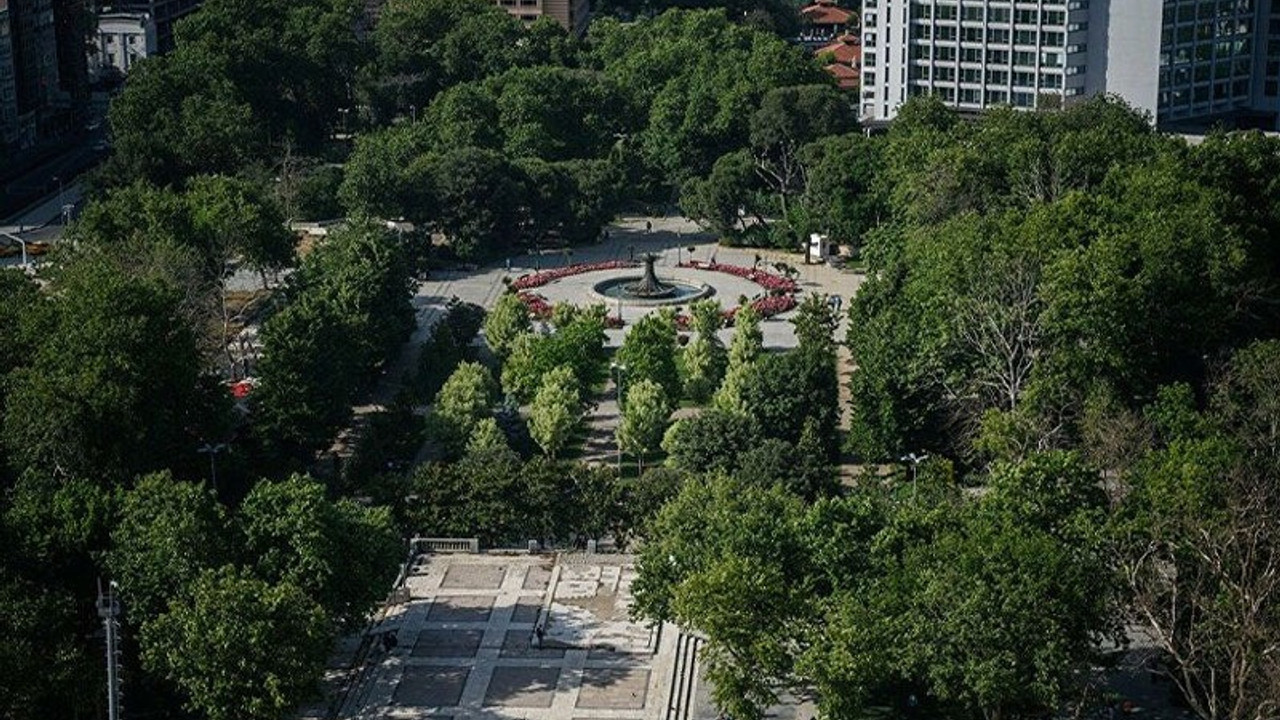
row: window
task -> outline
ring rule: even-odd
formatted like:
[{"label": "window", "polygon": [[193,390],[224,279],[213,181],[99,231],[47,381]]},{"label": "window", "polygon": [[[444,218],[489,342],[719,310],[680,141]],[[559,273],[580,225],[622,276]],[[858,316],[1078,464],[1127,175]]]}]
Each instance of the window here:
[{"label": "window", "polygon": [[1034,24],[1038,23],[1038,11],[1034,9],[1019,9],[1014,11],[1014,22],[1018,24]]},{"label": "window", "polygon": [[956,48],[953,46],[938,46],[935,50],[935,60],[951,62],[955,60],[956,54]]},{"label": "window", "polygon": [[955,26],[937,26],[936,39],[940,41],[955,41],[957,33]]},{"label": "window", "polygon": [[1004,85],[1008,84],[1009,74],[1007,70],[987,70],[986,75],[988,84]]},{"label": "window", "polygon": [[1035,45],[1037,42],[1037,32],[1034,30],[1017,30],[1014,34],[1014,43],[1022,45]]},{"label": "window", "polygon": [[1035,74],[1030,72],[1013,72],[1013,85],[1016,87],[1035,87]]},{"label": "window", "polygon": [[987,105],[997,105],[1006,104],[1008,101],[1008,93],[1002,90],[988,90],[985,94],[985,101]]},{"label": "window", "polygon": [[959,100],[961,103],[974,104],[979,104],[981,101],[980,90],[972,88],[960,88]]},{"label": "window", "polygon": [[1014,92],[1012,95],[1012,103],[1015,107],[1026,108],[1034,107],[1035,101],[1035,96],[1033,93],[1025,92]]},{"label": "window", "polygon": [[976,68],[962,68],[960,72],[961,81],[968,83],[981,83],[981,71]]},{"label": "window", "polygon": [[988,41],[997,44],[1008,44],[1010,36],[1009,29],[991,28],[988,34]]},{"label": "window", "polygon": [[1005,65],[1009,63],[1009,52],[1006,50],[987,50],[987,62],[990,64],[994,64]]},{"label": "window", "polygon": [[1061,75],[1055,74],[1040,74],[1040,87],[1050,89],[1061,89],[1063,84],[1063,79]]},{"label": "window", "polygon": [[980,6],[965,6],[961,12],[961,19],[967,21],[982,21],[984,18],[984,8]]},{"label": "window", "polygon": [[962,30],[961,40],[967,42],[982,42],[984,38],[984,33],[982,27],[964,27]]},{"label": "window", "polygon": [[951,82],[955,80],[956,72],[954,67],[944,66],[939,66],[934,68],[934,80],[936,81]]},{"label": "window", "polygon": [[1013,64],[1019,66],[1034,66],[1036,63],[1036,53],[1031,51],[1015,51],[1013,54]]}]

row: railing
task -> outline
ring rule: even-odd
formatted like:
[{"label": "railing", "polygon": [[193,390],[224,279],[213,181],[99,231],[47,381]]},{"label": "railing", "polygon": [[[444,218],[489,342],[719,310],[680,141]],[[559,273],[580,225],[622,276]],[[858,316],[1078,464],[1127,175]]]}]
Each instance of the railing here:
[{"label": "railing", "polygon": [[416,554],[429,552],[436,553],[467,553],[476,554],[480,553],[479,542],[478,538],[428,538],[416,537],[411,539],[410,544],[411,553]]}]

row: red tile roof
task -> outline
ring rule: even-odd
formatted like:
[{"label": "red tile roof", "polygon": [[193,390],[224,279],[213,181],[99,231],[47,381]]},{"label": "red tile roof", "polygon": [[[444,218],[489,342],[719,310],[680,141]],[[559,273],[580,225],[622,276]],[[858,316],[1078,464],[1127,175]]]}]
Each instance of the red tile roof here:
[{"label": "red tile roof", "polygon": [[841,64],[833,63],[825,67],[825,70],[831,74],[836,80],[839,88],[845,90],[857,89],[860,85],[860,71],[854,68]]},{"label": "red tile roof", "polygon": [[855,17],[854,12],[841,8],[830,2],[819,2],[806,6],[800,10],[802,20],[808,23],[818,25],[847,25],[854,21]]},{"label": "red tile roof", "polygon": [[862,49],[859,38],[855,35],[845,35],[835,41],[816,50],[815,55],[829,54],[835,62],[855,67],[861,67]]}]

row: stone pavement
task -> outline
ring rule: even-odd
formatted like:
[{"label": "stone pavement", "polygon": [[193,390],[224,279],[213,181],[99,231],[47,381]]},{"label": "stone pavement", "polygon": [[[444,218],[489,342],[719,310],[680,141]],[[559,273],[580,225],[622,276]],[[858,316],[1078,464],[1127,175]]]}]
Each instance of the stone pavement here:
[{"label": "stone pavement", "polygon": [[[629,556],[570,556],[562,564],[547,556],[511,555],[422,555],[406,583],[411,599],[390,613],[377,631],[395,630],[399,647],[371,659],[372,671],[354,692],[340,716],[355,718],[415,718],[562,720],[654,720],[666,716],[675,634],[631,622],[627,614],[634,569]],[[536,627],[545,629],[540,643],[535,636]]]}]

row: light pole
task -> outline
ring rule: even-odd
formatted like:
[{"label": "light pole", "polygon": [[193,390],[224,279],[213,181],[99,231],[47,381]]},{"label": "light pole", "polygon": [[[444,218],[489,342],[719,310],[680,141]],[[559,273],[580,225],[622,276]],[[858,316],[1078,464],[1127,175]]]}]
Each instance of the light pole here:
[{"label": "light pole", "polygon": [[215,494],[218,490],[216,474],[216,457],[218,453],[226,450],[229,446],[224,443],[220,443],[214,444],[206,443],[196,450],[200,453],[208,454],[210,458],[211,476],[211,481]]},{"label": "light pole", "polygon": [[20,245],[22,258],[21,262],[24,269],[25,270],[30,268],[28,257],[26,241],[14,234],[3,232],[2,234],[7,237],[16,242]]},{"label": "light pole", "polygon": [[416,105],[410,105],[411,113],[411,122],[416,125]]},{"label": "light pole", "polygon": [[912,488],[913,503],[917,494],[917,486],[916,482],[917,478],[919,464],[928,459],[928,455],[918,455],[913,452],[900,458],[901,462],[906,462],[910,464],[912,469]]},{"label": "light pole", "polygon": [[[615,376],[615,384],[617,391],[617,400],[619,416],[619,428],[622,420],[624,389],[624,381],[626,369],[626,365],[614,362],[610,366],[611,370]],[[622,471],[622,452],[621,443],[617,438],[617,433],[615,430],[615,440],[617,447],[617,468],[620,478]]]}]

